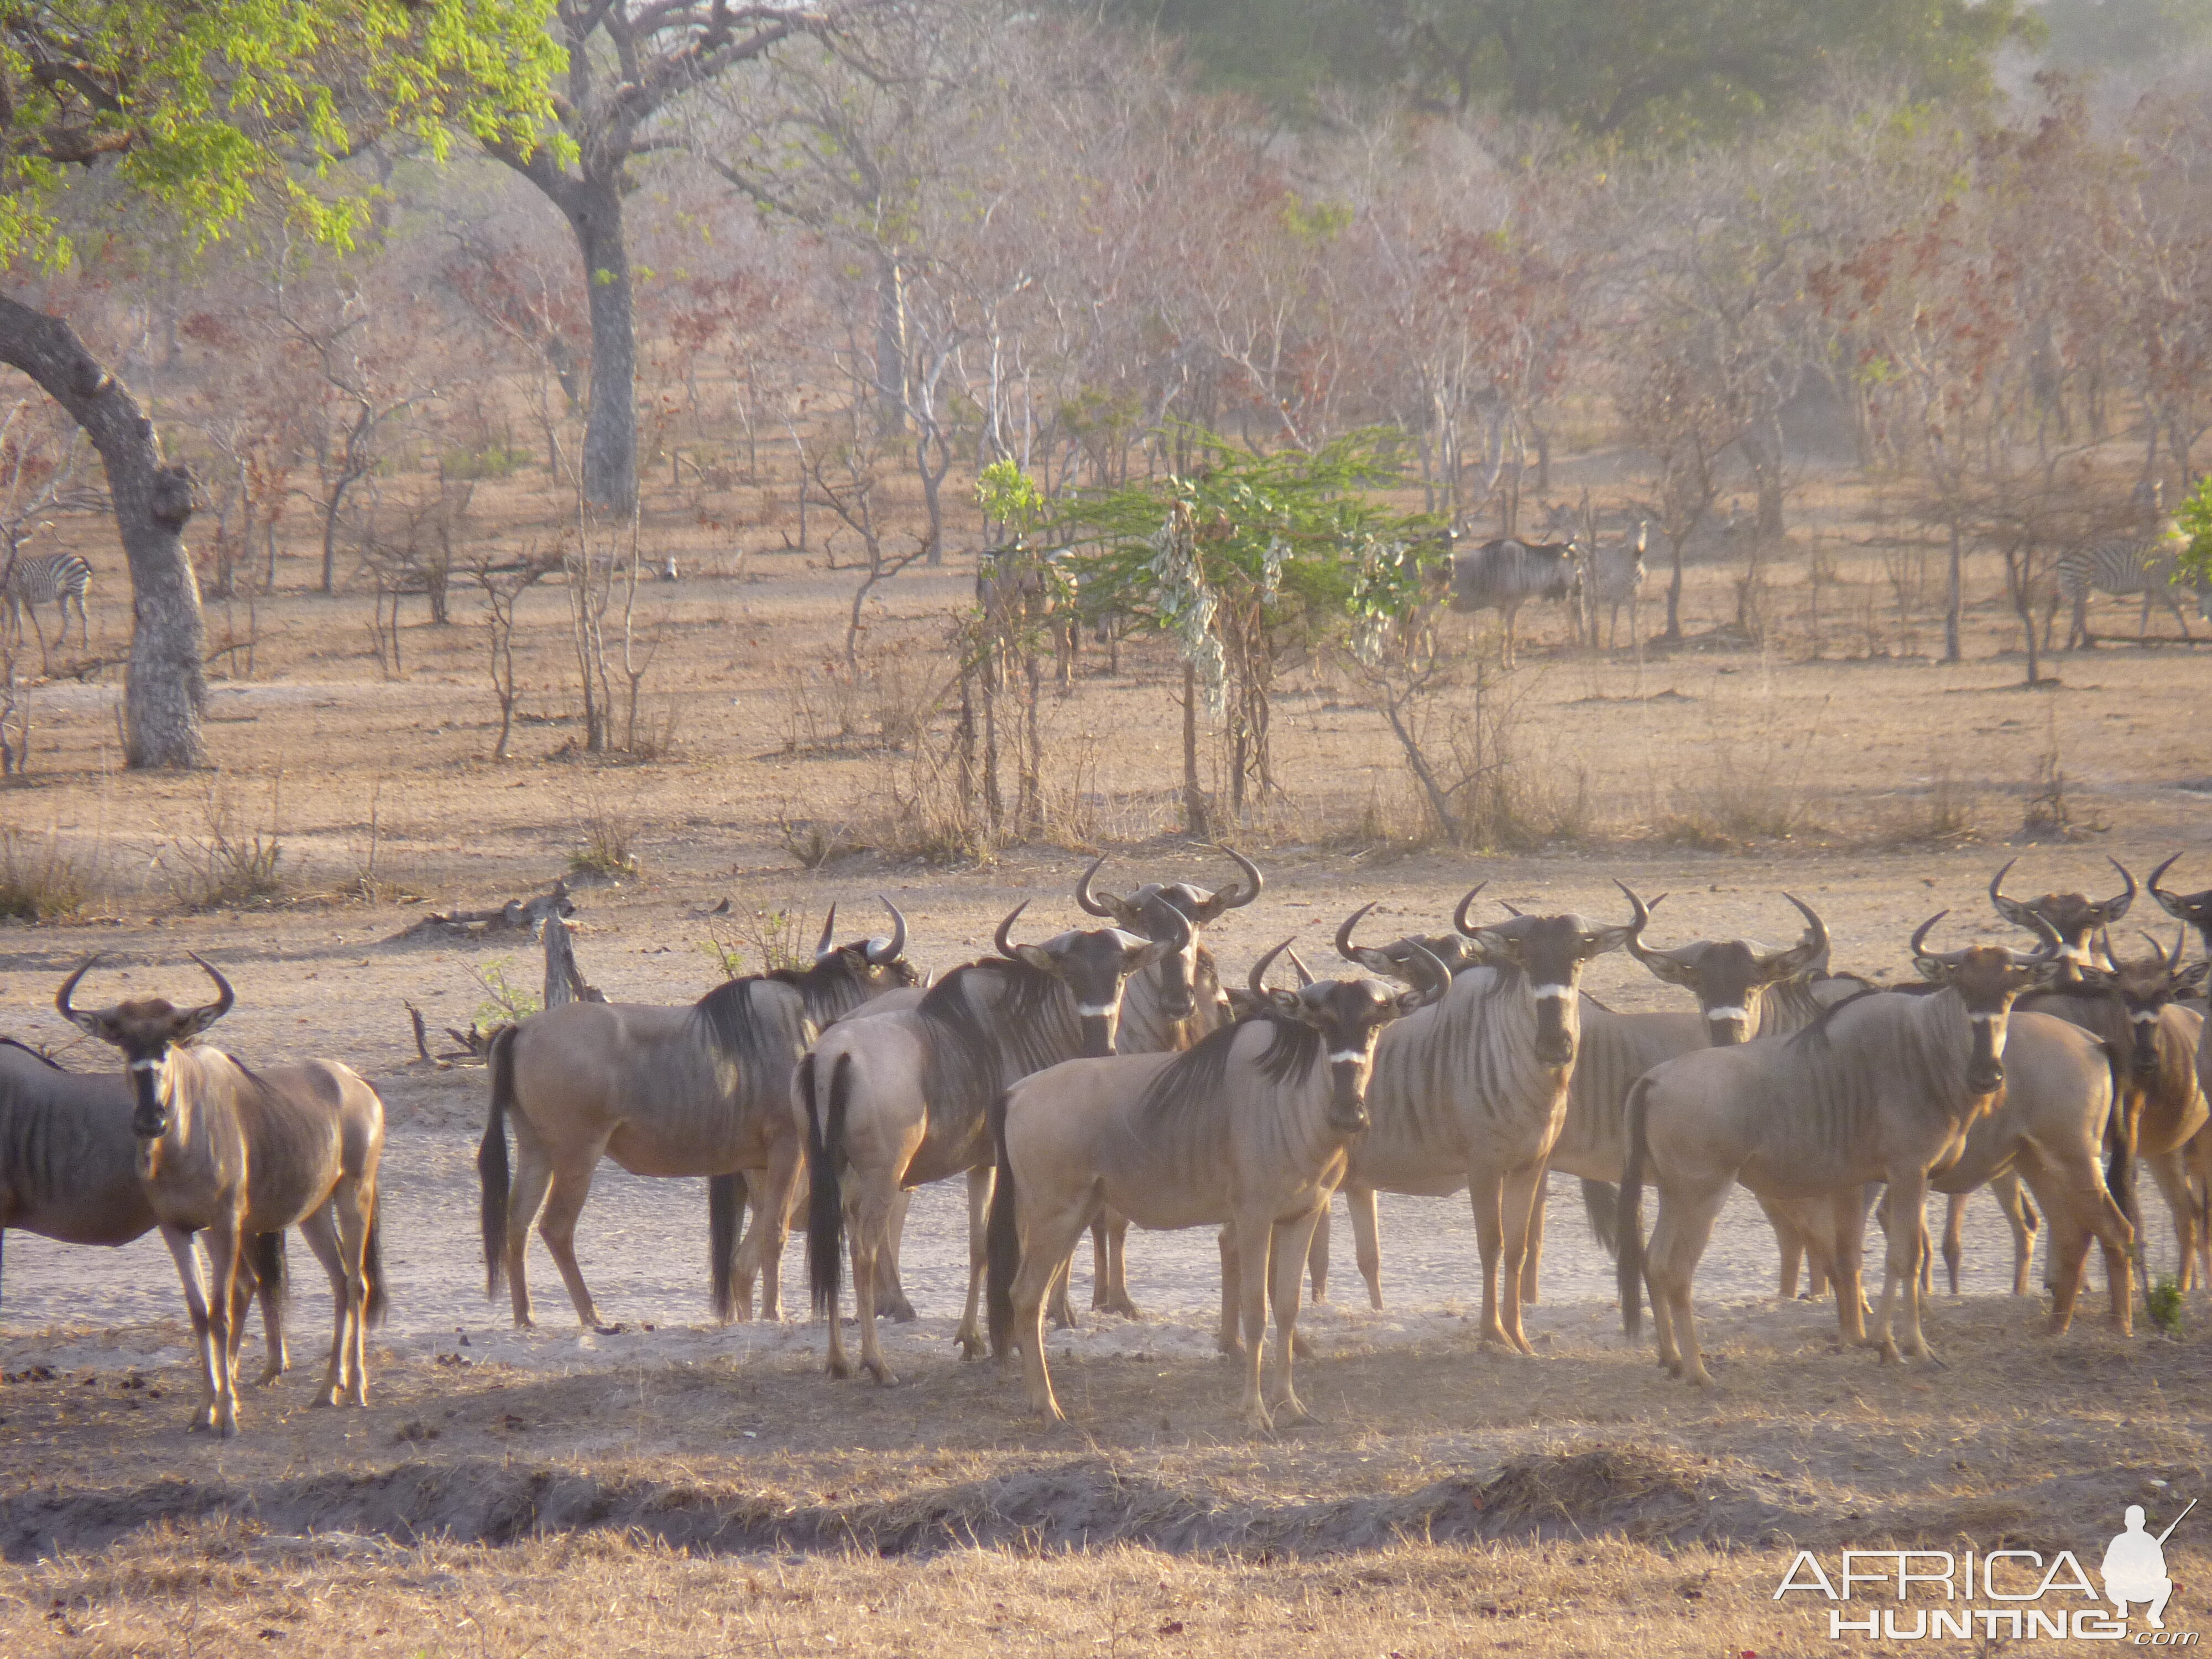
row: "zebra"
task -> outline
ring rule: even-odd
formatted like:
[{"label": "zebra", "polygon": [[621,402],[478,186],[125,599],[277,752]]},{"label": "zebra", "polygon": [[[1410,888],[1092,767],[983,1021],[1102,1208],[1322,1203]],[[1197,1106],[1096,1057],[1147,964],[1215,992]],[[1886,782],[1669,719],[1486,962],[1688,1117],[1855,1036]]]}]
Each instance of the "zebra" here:
[{"label": "zebra", "polygon": [[1616,647],[1619,611],[1624,602],[1630,609],[1632,649],[1636,644],[1640,632],[1639,612],[1640,594],[1648,576],[1644,559],[1648,541],[1648,520],[1638,519],[1632,536],[1626,537],[1619,547],[1608,550],[1601,544],[1583,558],[1578,573],[1590,603],[1590,644],[1595,646],[1596,607],[1605,606],[1608,616],[1607,650]]},{"label": "zebra", "polygon": [[1516,617],[1519,607],[1532,597],[1571,602],[1578,586],[1578,550],[1576,543],[1536,543],[1501,537],[1453,556],[1451,609],[1462,613],[1495,608],[1502,613],[1505,625],[1504,664],[1509,669],[1514,663]]},{"label": "zebra", "polygon": [[[2094,641],[2087,626],[2087,608],[2091,589],[2118,598],[2142,595],[2137,637],[2147,637],[2152,599],[2155,594],[2174,615],[2185,640],[2191,637],[2185,617],[2173,591],[2179,548],[2185,544],[2178,526],[2162,509],[2162,482],[2154,480],[2136,488],[2131,500],[2142,513],[2148,533],[2114,538],[2069,549],[2059,557],[2057,574],[2059,594],[2071,605],[2072,619],[2065,649],[2092,648]],[[2202,575],[2194,578],[2202,614],[2212,622],[2212,593]]]},{"label": "zebra", "polygon": [[0,576],[0,601],[4,601],[5,623],[10,629],[19,626],[21,616],[28,613],[43,655],[46,646],[36,620],[35,607],[43,604],[54,605],[62,620],[57,642],[65,642],[68,610],[73,602],[79,615],[82,642],[88,648],[88,626],[84,599],[93,575],[88,562],[73,552],[39,556],[10,555]]}]

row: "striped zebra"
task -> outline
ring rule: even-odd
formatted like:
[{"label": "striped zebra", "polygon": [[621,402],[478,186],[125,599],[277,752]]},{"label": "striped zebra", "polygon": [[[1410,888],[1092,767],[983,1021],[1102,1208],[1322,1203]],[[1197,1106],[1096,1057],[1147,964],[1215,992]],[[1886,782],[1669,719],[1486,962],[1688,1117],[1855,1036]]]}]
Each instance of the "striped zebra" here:
[{"label": "striped zebra", "polygon": [[[2144,532],[2071,548],[2060,556],[2056,574],[2059,594],[2071,607],[2071,623],[2065,649],[2091,648],[2094,642],[2087,624],[2087,603],[2092,589],[2116,598],[2142,596],[2137,637],[2147,637],[2153,597],[2157,597],[2174,616],[2185,640],[2191,635],[2174,590],[2179,552],[2185,544],[2178,526],[2162,509],[2162,483],[2154,480],[2134,491],[2133,502],[2144,514]],[[2212,594],[2201,576],[2195,579],[2201,613],[2212,621]]]},{"label": "striped zebra", "polygon": [[1504,662],[1509,668],[1514,662],[1516,610],[1530,598],[1568,601],[1576,592],[1578,580],[1577,546],[1574,543],[1535,543],[1501,537],[1453,556],[1451,609],[1464,613],[1494,608],[1502,613],[1505,627]]},{"label": "striped zebra", "polygon": [[1648,577],[1644,560],[1648,540],[1648,521],[1638,520],[1632,534],[1613,549],[1599,544],[1583,561],[1580,574],[1590,600],[1591,645],[1595,646],[1596,608],[1605,606],[1608,616],[1607,650],[1616,647],[1619,613],[1623,603],[1630,608],[1632,649],[1636,646],[1640,631],[1639,614],[1640,595]]},{"label": "striped zebra", "polygon": [[10,555],[0,576],[0,601],[4,601],[5,625],[11,629],[20,625],[21,616],[28,612],[43,653],[46,646],[36,620],[35,606],[54,605],[61,619],[58,642],[65,642],[68,610],[73,603],[79,615],[82,642],[88,648],[88,626],[84,599],[93,575],[90,565],[81,556],[71,552],[40,556]]}]

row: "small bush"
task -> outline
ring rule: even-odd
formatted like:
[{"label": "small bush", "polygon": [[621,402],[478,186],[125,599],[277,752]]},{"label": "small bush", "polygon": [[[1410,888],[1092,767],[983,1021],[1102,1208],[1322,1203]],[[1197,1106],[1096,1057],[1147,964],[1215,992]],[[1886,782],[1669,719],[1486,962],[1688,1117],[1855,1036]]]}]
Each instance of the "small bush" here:
[{"label": "small bush", "polygon": [[1962,846],[1980,839],[1970,798],[1947,768],[1939,768],[1926,792],[1899,799],[1879,828],[1877,838],[1887,845],[1899,848]]},{"label": "small bush", "polygon": [[91,890],[91,866],[64,848],[58,830],[51,831],[42,845],[15,829],[0,828],[0,916],[35,922],[59,920],[75,915],[85,904]]},{"label": "small bush", "polygon": [[507,478],[532,463],[534,457],[525,448],[494,441],[477,448],[458,447],[444,451],[440,462],[446,477],[460,481]]},{"label": "small bush", "polygon": [[605,792],[595,791],[586,797],[580,844],[570,849],[568,863],[570,874],[614,881],[637,877],[642,866],[633,845],[637,825],[634,816],[624,805]]},{"label": "small bush", "polygon": [[189,912],[268,905],[283,896],[282,772],[271,778],[267,817],[262,826],[250,829],[241,823],[226,779],[218,775],[208,781],[199,831],[177,837],[157,855],[157,862],[176,902]]},{"label": "small bush", "polygon": [[2146,1312],[2154,1327],[2165,1334],[2178,1336],[2182,1333],[2185,1297],[2176,1276],[2160,1275],[2151,1285],[2146,1294]]}]

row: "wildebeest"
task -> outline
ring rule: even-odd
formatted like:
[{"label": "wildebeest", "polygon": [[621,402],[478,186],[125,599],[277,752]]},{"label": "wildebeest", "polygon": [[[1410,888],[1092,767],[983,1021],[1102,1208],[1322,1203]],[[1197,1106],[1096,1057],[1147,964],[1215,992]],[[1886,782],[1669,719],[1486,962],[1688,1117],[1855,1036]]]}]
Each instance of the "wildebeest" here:
[{"label": "wildebeest", "polygon": [[[1069,1060],[1014,1084],[990,1109],[997,1177],[988,1229],[991,1331],[994,1354],[1020,1347],[1030,1404],[1042,1417],[1061,1420],[1042,1346],[1042,1302],[1056,1265],[1105,1206],[1150,1229],[1228,1224],[1247,1355],[1240,1410],[1255,1427],[1305,1418],[1291,1373],[1300,1283],[1314,1224],[1343,1174],[1347,1145],[1368,1125],[1363,1098],[1378,1029],[1443,994],[1449,972],[1430,958],[1426,988],[1401,994],[1370,978],[1321,981],[1293,992],[1266,990],[1263,975],[1288,940],[1262,956],[1249,974],[1249,989],[1266,1011],[1214,1033],[1188,1051]],[[1261,1397],[1261,1353],[1271,1296],[1277,1325],[1276,1370],[1269,1398]]]},{"label": "wildebeest", "polygon": [[[1939,955],[1923,947],[1941,912],[1911,936],[1915,966],[1941,988],[1925,996],[1872,991],[1846,1000],[1792,1037],[1696,1051],[1662,1064],[1637,1083],[1630,1096],[1630,1156],[1619,1199],[1619,1279],[1625,1326],[1632,1338],[1640,1329],[1640,1297],[1648,1273],[1662,1362],[1670,1371],[1699,1383],[1711,1382],[1697,1340],[1689,1295],[1696,1266],[1730,1186],[1738,1181],[1770,1200],[1828,1200],[1836,1244],[1832,1274],[1839,1324],[1847,1344],[1863,1340],[1858,1250],[1866,1182],[1885,1180],[1899,1214],[1919,1215],[1932,1171],[1954,1158],[2006,1079],[2002,1059],[2012,1001],[2057,971],[2059,939],[2039,920],[2044,945],[2033,954],[1985,945]],[[1901,1285],[1905,1309],[1905,1351],[1917,1358],[1929,1352],[1920,1325],[1920,1234],[1917,1226],[1893,1229],[1875,1337],[1886,1360],[1899,1357],[1890,1328]],[[1647,1254],[1637,1212],[1647,1170],[1661,1200]]]},{"label": "wildebeest", "polygon": [[1991,879],[1988,891],[1994,907],[2004,919],[2024,930],[2033,931],[2030,915],[2039,917],[2060,937],[2063,966],[2054,983],[2061,988],[2076,981],[2075,966],[2100,961],[2094,937],[2122,920],[2138,891],[2132,874],[2115,859],[2107,860],[2124,878],[2124,890],[2104,901],[2092,901],[2081,893],[2047,893],[2032,900],[2017,900],[2002,893],[2002,881],[2019,860],[2009,860]]},{"label": "wildebeest", "polygon": [[873,1292],[877,1264],[889,1247],[901,1190],[965,1172],[968,1176],[970,1244],[969,1289],[957,1339],[966,1357],[980,1356],[985,1209],[990,1193],[991,1154],[983,1123],[989,1102],[1021,1077],[1079,1054],[1110,1054],[1126,980],[1188,945],[1188,922],[1170,908],[1172,938],[1159,942],[1117,928],[1065,932],[1040,945],[1018,944],[1010,933],[1027,900],[1000,921],[994,937],[1000,957],[964,965],[945,975],[914,1008],[834,1025],[793,1078],[789,1107],[805,1139],[810,1187],[806,1249],[814,1308],[828,1322],[830,1374],[850,1374],[837,1312],[842,1247],[848,1231],[864,1368],[881,1383],[895,1382],[880,1352]]},{"label": "wildebeest", "polygon": [[[377,1177],[384,1133],[383,1103],[362,1078],[339,1062],[319,1060],[257,1073],[195,1039],[232,1009],[235,993],[220,972],[194,955],[217,988],[216,1002],[180,1011],[163,998],[133,999],[102,1010],[76,1010],[70,996],[98,957],[82,963],[59,988],[55,1006],[63,1017],[122,1052],[133,1091],[137,1171],[179,1273],[202,1363],[204,1398],[191,1424],[231,1437],[237,1430],[233,1328],[241,1249],[247,1238],[297,1225],[332,1278],[337,1316],[326,1381],[314,1403],[366,1405],[364,1331],[384,1299],[377,1228]],[[211,1281],[203,1285],[194,1236],[204,1237]]]},{"label": "wildebeest", "polygon": [[1504,660],[1510,668],[1515,659],[1516,613],[1521,605],[1531,599],[1566,601],[1575,593],[1578,579],[1575,543],[1531,543],[1512,538],[1498,538],[1453,555],[1451,609],[1463,614],[1492,608],[1502,612],[1505,632]]},{"label": "wildebeest", "polygon": [[[488,1296],[510,1279],[514,1323],[533,1324],[525,1263],[528,1230],[535,1219],[585,1328],[601,1324],[574,1254],[574,1227],[603,1155],[638,1176],[723,1177],[709,1188],[713,1296],[718,1317],[749,1316],[754,1275],[762,1277],[765,1316],[780,1317],[779,1271],[802,1153],[788,1108],[792,1076],[821,1027],[872,997],[915,983],[903,915],[886,898],[894,934],[833,946],[834,906],[811,967],[732,979],[688,1006],[576,1002],[544,1011],[500,1032],[489,1048],[491,1103],[478,1158]],[[759,1171],[753,1224],[741,1247],[737,1237],[740,1172]],[[513,1122],[516,1165],[511,1179],[505,1130]]]},{"label": "wildebeest", "polygon": [[[1576,915],[1516,915],[1504,923],[1469,929],[1463,898],[1455,920],[1485,963],[1457,973],[1443,1000],[1392,1026],[1379,1038],[1367,1099],[1372,1127],[1353,1149],[1346,1188],[1443,1196],[1468,1185],[1485,1279],[1481,1338],[1533,1354],[1520,1324],[1521,1285],[1534,1203],[1566,1111],[1570,1079],[1578,1050],[1580,1012],[1576,983],[1589,959],[1623,946],[1634,927],[1604,927]],[[1377,974],[1397,973],[1403,964],[1383,950],[1354,945],[1351,932],[1371,904],[1340,926],[1339,953]],[[1350,1194],[1358,1221],[1362,1193]]]},{"label": "wildebeest", "polygon": [[2178,894],[2160,887],[2160,879],[2183,854],[2176,854],[2160,863],[2151,875],[2148,884],[2149,890],[2170,915],[2197,929],[2203,949],[2212,957],[2212,887],[2191,895]]}]

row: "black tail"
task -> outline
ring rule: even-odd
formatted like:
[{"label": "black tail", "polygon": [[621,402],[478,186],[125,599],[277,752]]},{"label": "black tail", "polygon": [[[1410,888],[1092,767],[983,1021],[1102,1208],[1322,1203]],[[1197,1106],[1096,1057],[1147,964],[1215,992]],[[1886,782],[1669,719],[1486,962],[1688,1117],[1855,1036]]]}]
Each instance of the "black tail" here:
[{"label": "black tail", "polygon": [[364,1240],[363,1267],[366,1287],[362,1321],[368,1329],[382,1327],[389,1307],[388,1289],[381,1251],[380,1193],[368,1212]]},{"label": "black tail", "polygon": [[[708,1186],[712,1308],[718,1323],[729,1323],[736,1316],[735,1290],[736,1262],[747,1194],[744,1176],[741,1172],[710,1176]],[[811,1055],[801,1063],[802,1086],[811,1088]]]},{"label": "black tail", "polygon": [[1584,1179],[1581,1183],[1588,1224],[1595,1238],[1609,1256],[1618,1256],[1617,1209],[1619,1196],[1617,1189],[1609,1183]]},{"label": "black tail", "polygon": [[272,1316],[280,1322],[289,1302],[289,1286],[285,1231],[281,1230],[253,1235],[248,1246],[250,1261],[258,1283],[265,1324]]},{"label": "black tail", "polygon": [[1617,1279],[1625,1331],[1632,1340],[1640,1335],[1642,1292],[1644,1267],[1644,1243],[1641,1231],[1640,1204],[1647,1153],[1647,1095],[1649,1078],[1642,1078],[1632,1088],[1628,1099],[1629,1153],[1616,1208]]},{"label": "black tail", "polygon": [[1019,1267],[1020,1251],[1015,1207],[1016,1199],[1013,1175],[1006,1150],[1006,1130],[1007,1097],[1003,1092],[995,1097],[988,1109],[987,1121],[995,1154],[995,1178],[986,1234],[988,1328],[993,1357],[1003,1359],[1009,1351],[1013,1334],[1012,1284]]},{"label": "black tail", "polygon": [[835,1320],[842,1286],[842,1255],[844,1230],[839,1167],[851,1088],[851,1056],[840,1053],[831,1069],[825,1110],[814,1086],[819,1077],[810,1055],[806,1092],[810,1188],[807,1234],[807,1257],[812,1304],[817,1316]]},{"label": "black tail", "polygon": [[505,1118],[513,1103],[513,1044],[517,1027],[501,1028],[492,1038],[488,1053],[491,1096],[487,1127],[477,1156],[481,1192],[481,1223],[487,1273],[487,1297],[495,1297],[505,1279],[504,1256],[511,1177],[505,1131]]}]

